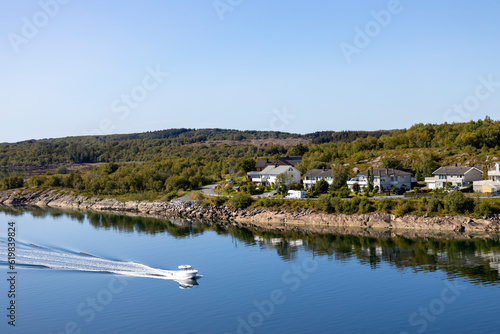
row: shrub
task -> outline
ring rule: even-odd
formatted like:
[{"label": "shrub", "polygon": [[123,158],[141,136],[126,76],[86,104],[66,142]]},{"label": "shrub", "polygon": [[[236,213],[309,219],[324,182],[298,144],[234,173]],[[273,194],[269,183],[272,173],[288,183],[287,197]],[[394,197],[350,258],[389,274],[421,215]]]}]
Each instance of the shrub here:
[{"label": "shrub", "polygon": [[191,193],[191,199],[194,200],[198,201],[200,202],[205,200],[205,197],[201,191],[197,191],[199,192],[195,192]]},{"label": "shrub", "polygon": [[318,209],[328,213],[332,213],[334,210],[329,196],[324,195],[320,197],[317,202],[318,204]]},{"label": "shrub", "polygon": [[350,192],[351,193],[347,187],[342,187],[341,189],[334,191],[334,195],[337,197],[342,198],[348,198],[350,196]]},{"label": "shrub", "polygon": [[396,217],[399,217],[409,213],[413,210],[413,208],[410,202],[406,201],[402,201],[404,202],[401,202],[396,206],[395,211],[394,213]]},{"label": "shrub", "polygon": [[165,197],[165,201],[169,201],[176,198],[177,196],[177,192],[175,191],[170,191]]},{"label": "shrub", "polygon": [[402,205],[400,204],[398,204],[394,210],[394,213],[395,217],[400,217],[404,215],[404,211]]},{"label": "shrub", "polygon": [[337,197],[332,197],[334,198],[330,198],[330,204],[333,210],[337,212],[342,212],[342,201],[341,199]]},{"label": "shrub", "polygon": [[315,193],[320,194],[324,194],[328,192],[329,186],[328,182],[325,179],[321,178],[316,184],[314,188]]},{"label": "shrub", "polygon": [[433,212],[437,212],[441,202],[440,198],[436,196],[434,196],[428,201],[427,208],[427,212],[429,213]]},{"label": "shrub", "polygon": [[214,202],[215,206],[219,207],[224,205],[226,203],[227,199],[226,197],[218,196],[214,198]]},{"label": "shrub", "polygon": [[371,205],[369,200],[365,198],[362,198],[359,204],[359,208],[358,212],[361,213],[369,213],[371,210]]},{"label": "shrub", "polygon": [[378,211],[381,211],[388,212],[393,209],[394,203],[391,199],[383,198],[385,199],[380,200],[378,204]]},{"label": "shrub", "polygon": [[256,193],[262,193],[266,191],[266,187],[264,186],[258,186],[256,189]]},{"label": "shrub", "polygon": [[44,185],[50,187],[58,187],[63,186],[63,181],[60,175],[53,175],[48,177]]},{"label": "shrub", "polygon": [[445,208],[448,212],[453,213],[463,213],[467,211],[472,211],[474,207],[473,199],[465,197],[463,193],[459,191],[454,191],[447,194],[444,199]]},{"label": "shrub", "polygon": [[0,183],[0,190],[6,190],[19,188],[23,187],[24,183],[24,181],[22,177],[18,176],[10,176],[12,177],[7,177],[1,180]]},{"label": "shrub", "polygon": [[237,208],[243,209],[246,208],[251,205],[253,200],[252,199],[249,195],[241,193],[240,193],[231,198],[231,199],[230,203],[232,207]]},{"label": "shrub", "polygon": [[418,206],[419,211],[423,211],[422,212],[427,210],[428,200],[426,197],[422,197]]},{"label": "shrub", "polygon": [[487,216],[491,214],[492,213],[492,209],[490,203],[486,200],[478,200],[478,203],[476,203],[474,210],[475,213],[480,216]]},{"label": "shrub", "polygon": [[348,212],[345,213],[353,214],[358,212],[360,204],[362,200],[362,199],[358,197],[354,197],[354,198],[346,202],[350,203],[349,204]]},{"label": "shrub", "polygon": [[403,211],[405,214],[409,213],[413,211],[413,208],[411,202],[404,202],[402,206],[403,210]]},{"label": "shrub", "polygon": [[68,174],[69,172],[67,168],[63,166],[58,167],[55,171],[55,174]]}]

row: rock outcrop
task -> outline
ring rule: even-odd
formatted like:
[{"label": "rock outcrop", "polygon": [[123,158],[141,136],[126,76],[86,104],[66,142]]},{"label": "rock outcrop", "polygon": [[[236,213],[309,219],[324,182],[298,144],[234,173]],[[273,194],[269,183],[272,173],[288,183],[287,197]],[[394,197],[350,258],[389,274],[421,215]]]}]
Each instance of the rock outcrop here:
[{"label": "rock outcrop", "polygon": [[42,207],[46,206],[61,209],[84,210],[103,212],[130,213],[145,215],[170,217],[177,216],[188,218],[202,219],[226,224],[230,222],[246,225],[252,225],[264,228],[276,228],[285,227],[297,229],[303,228],[308,229],[314,227],[369,229],[413,230],[440,232],[481,233],[500,233],[500,220],[498,216],[487,219],[473,219],[461,216],[427,217],[408,215],[397,218],[393,215],[379,212],[367,214],[346,215],[342,214],[329,214],[315,213],[310,210],[303,210],[298,212],[273,211],[265,209],[234,209],[229,207],[199,206],[193,201],[183,202],[176,200],[165,202],[130,201],[125,203],[111,198],[100,198],[81,196],[76,196],[69,191],[46,190],[27,190],[21,191],[12,191],[0,192],[0,204],[9,205],[33,205]]}]

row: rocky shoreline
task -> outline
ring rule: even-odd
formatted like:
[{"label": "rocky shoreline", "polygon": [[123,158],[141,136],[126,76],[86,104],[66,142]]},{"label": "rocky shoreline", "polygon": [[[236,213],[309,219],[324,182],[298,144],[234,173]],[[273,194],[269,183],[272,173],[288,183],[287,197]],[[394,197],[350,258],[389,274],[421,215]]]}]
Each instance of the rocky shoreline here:
[{"label": "rocky shoreline", "polygon": [[126,213],[158,217],[180,217],[204,220],[217,224],[226,225],[230,223],[242,226],[252,226],[268,229],[318,230],[333,229],[339,230],[352,229],[365,230],[422,231],[438,233],[495,234],[500,233],[500,217],[496,216],[486,219],[473,219],[461,216],[427,217],[408,215],[398,218],[391,214],[378,212],[374,213],[353,215],[313,213],[310,209],[297,212],[273,211],[265,209],[234,209],[229,207],[199,206],[194,202],[183,202],[175,200],[168,202],[157,202],[135,201],[123,202],[110,198],[105,199],[75,195],[67,191],[58,191],[53,190],[17,190],[0,192],[0,204],[9,206],[18,205],[28,205],[70,210],[81,210],[101,212]]}]

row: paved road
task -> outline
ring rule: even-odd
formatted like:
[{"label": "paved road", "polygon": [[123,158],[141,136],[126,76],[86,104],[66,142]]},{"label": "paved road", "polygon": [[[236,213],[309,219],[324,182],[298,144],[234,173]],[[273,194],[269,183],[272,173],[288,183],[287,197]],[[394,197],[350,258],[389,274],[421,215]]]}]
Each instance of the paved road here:
[{"label": "paved road", "polygon": [[215,193],[215,188],[216,188],[218,184],[212,184],[208,185],[202,186],[201,191],[204,195],[213,196],[220,196],[219,194]]},{"label": "paved road", "polygon": [[372,199],[376,200],[387,199],[401,199],[405,198],[404,195],[391,195],[389,196],[375,196],[370,199]]},{"label": "paved road", "polygon": [[[211,185],[206,185],[201,188],[201,192],[205,195],[212,196],[221,196],[217,194],[216,194],[214,190],[217,185],[218,184],[209,184]],[[176,199],[175,200],[175,201],[182,202],[192,202],[193,200],[191,197],[194,192],[193,191],[187,193],[183,196]]]},{"label": "paved road", "polygon": [[276,190],[271,190],[273,191],[266,192],[259,194],[253,195],[250,197],[255,198],[266,198],[271,196],[275,194],[276,192]]},{"label": "paved road", "polygon": [[[202,187],[200,189],[203,194],[209,196],[223,196],[216,193],[215,190],[218,184],[209,184],[211,185],[206,185]],[[382,196],[369,198],[372,199],[376,200],[387,199],[399,199],[406,198],[402,195],[393,195],[389,196]],[[272,190],[274,191],[267,192],[260,194],[253,195],[250,197],[255,198],[266,198],[275,194],[277,190]],[[184,196],[184,200],[191,200],[190,195],[191,194],[188,194]],[[347,200],[351,198],[342,198],[343,200]],[[317,200],[317,198],[311,198],[311,200]]]},{"label": "paved road", "polygon": [[[216,188],[218,184],[209,184],[211,185],[206,185],[204,186],[200,189],[203,194],[209,196],[223,196],[221,195],[220,195],[215,192],[215,188]],[[274,195],[276,191],[274,189],[273,191],[267,192],[260,194],[250,196],[253,198],[269,197],[270,195]]]}]

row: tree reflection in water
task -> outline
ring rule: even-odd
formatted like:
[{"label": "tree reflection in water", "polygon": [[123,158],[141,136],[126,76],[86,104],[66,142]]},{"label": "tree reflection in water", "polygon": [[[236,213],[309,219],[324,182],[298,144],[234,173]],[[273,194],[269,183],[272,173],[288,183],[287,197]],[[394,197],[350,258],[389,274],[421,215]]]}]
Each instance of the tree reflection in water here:
[{"label": "tree reflection in water", "polygon": [[293,261],[300,250],[312,253],[316,256],[324,256],[333,260],[344,261],[354,259],[376,270],[383,262],[399,269],[411,268],[416,271],[441,271],[452,277],[460,276],[479,284],[497,284],[500,280],[499,270],[500,252],[500,236],[496,235],[479,237],[465,236],[460,234],[436,235],[411,232],[405,233],[390,231],[369,230],[349,231],[332,229],[328,230],[324,229],[318,232],[310,231],[285,231],[243,228],[229,224],[220,225],[177,218],[171,219],[150,218],[104,213],[53,210],[34,207],[0,207],[0,211],[16,216],[28,213],[36,217],[58,217],[65,216],[82,223],[88,222],[97,229],[113,230],[126,233],[144,233],[152,235],[166,233],[176,238],[183,238],[200,235],[207,231],[213,231],[220,235],[230,235],[236,240],[246,245],[276,250],[277,254],[285,261]]}]

